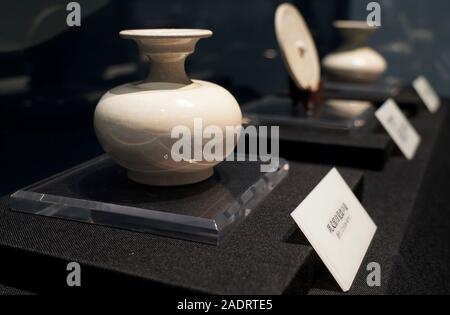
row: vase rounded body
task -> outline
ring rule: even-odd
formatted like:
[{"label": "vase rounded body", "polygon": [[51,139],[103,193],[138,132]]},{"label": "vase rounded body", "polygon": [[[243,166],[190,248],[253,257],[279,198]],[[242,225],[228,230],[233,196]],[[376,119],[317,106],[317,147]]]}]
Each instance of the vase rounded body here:
[{"label": "vase rounded body", "polygon": [[345,41],[344,45],[336,51],[328,55],[323,59],[322,64],[324,70],[331,78],[342,81],[346,81],[366,83],[370,83],[375,81],[381,77],[385,72],[387,68],[387,63],[384,57],[366,44],[369,37],[377,28],[368,26],[366,22],[348,21],[338,21],[334,24],[343,37]]},{"label": "vase rounded body", "polygon": [[[118,164],[127,169],[129,178],[138,183],[155,186],[174,186],[192,184],[205,180],[213,175],[213,168],[224,158],[233,152],[235,144],[229,145],[226,130],[233,130],[233,141],[236,143],[242,118],[240,107],[235,99],[227,90],[211,82],[187,79],[180,69],[185,70],[179,63],[185,60],[179,57],[180,47],[164,48],[163,53],[157,48],[173,41],[175,36],[171,32],[169,38],[158,36],[150,37],[150,41],[143,43],[150,45],[156,41],[156,46],[151,49],[158,52],[150,58],[179,59],[175,64],[152,65],[155,72],[145,81],[127,84],[114,88],[105,94],[98,104],[94,116],[94,124],[98,139],[103,148]],[[195,157],[195,150],[202,153],[211,136],[203,133],[206,127],[213,127],[218,132],[213,135],[222,137],[223,148],[218,159],[205,159],[203,155]],[[182,152],[184,157],[189,155],[192,159],[180,158],[179,151],[173,149],[175,144],[181,140],[181,136],[188,139],[190,143],[182,150],[190,149],[192,152]],[[183,52],[184,58],[189,53]],[[185,134],[181,135],[177,128]]]}]

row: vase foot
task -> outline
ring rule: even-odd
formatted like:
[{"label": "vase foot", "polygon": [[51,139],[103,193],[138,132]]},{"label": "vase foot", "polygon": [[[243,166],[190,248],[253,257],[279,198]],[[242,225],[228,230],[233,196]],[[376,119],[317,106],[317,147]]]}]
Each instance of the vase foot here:
[{"label": "vase foot", "polygon": [[214,172],[212,168],[204,170],[195,172],[177,172],[173,171],[161,172],[151,172],[147,173],[143,172],[137,172],[128,170],[128,177],[133,181],[142,184],[152,186],[161,186],[165,187],[176,186],[180,186],[198,183],[206,180],[212,176]]}]

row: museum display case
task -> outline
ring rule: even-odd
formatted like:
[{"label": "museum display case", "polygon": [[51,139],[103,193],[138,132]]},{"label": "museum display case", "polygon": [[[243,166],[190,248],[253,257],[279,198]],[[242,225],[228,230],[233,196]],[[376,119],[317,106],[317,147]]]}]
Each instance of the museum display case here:
[{"label": "museum display case", "polygon": [[[0,33],[0,192],[0,294],[27,294],[137,292],[175,298],[179,310],[205,306],[192,304],[191,296],[239,295],[313,295],[448,294],[449,260],[447,253],[450,225],[447,214],[450,161],[448,157],[450,56],[447,38],[450,25],[444,13],[450,6],[443,0],[430,7],[425,0],[369,1],[343,0],[251,0],[240,2],[199,0],[63,1],[51,0],[25,5],[10,0],[0,5],[0,24],[5,31]],[[251,310],[280,305],[276,299],[254,304],[243,298],[236,302],[208,306]]]}]

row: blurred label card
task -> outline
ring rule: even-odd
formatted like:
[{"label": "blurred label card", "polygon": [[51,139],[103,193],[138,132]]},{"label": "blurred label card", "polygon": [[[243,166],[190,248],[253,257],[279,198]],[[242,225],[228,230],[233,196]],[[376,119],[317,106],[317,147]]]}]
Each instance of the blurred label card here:
[{"label": "blurred label card", "polygon": [[337,170],[333,169],[321,181],[291,215],[344,292],[349,291],[377,228],[363,207]]},{"label": "blurred label card", "polygon": [[409,160],[413,159],[421,141],[420,136],[397,105],[394,100],[390,99],[374,113],[377,118],[406,157]]},{"label": "blurred label card", "polygon": [[431,113],[436,113],[439,109],[441,105],[441,101],[437,93],[433,88],[429,82],[424,76],[421,76],[413,82],[413,86],[416,91]]}]

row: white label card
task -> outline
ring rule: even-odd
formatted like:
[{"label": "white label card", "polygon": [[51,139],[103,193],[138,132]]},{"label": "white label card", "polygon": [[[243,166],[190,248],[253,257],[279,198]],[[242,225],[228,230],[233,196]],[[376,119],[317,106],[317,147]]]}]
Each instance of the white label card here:
[{"label": "white label card", "polygon": [[393,99],[389,99],[376,111],[375,115],[408,160],[412,160],[413,159],[421,141],[421,138],[415,129]]},{"label": "white label card", "polygon": [[441,100],[437,93],[433,88],[428,80],[423,76],[421,76],[413,82],[413,86],[416,91],[431,113],[436,113],[439,109],[441,105]]},{"label": "white label card", "polygon": [[321,181],[291,215],[344,292],[349,291],[377,228],[363,207],[337,170],[333,169]]}]

